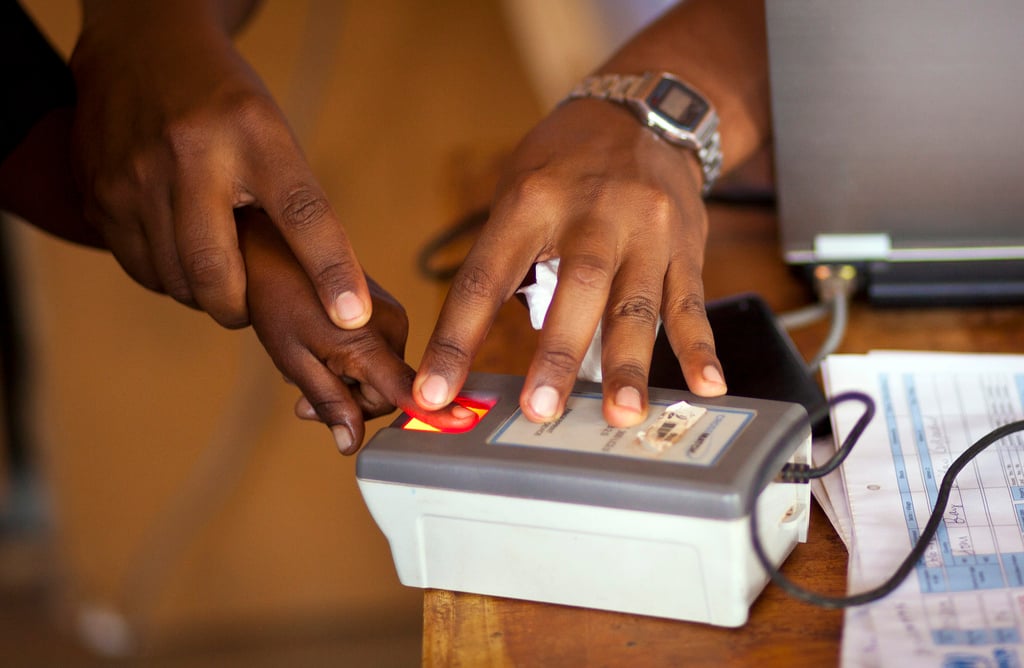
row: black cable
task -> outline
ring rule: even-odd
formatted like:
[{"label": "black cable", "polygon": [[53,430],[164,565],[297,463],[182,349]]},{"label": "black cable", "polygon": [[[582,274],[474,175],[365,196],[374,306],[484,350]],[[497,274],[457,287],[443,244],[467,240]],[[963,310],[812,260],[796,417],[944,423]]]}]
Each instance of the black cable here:
[{"label": "black cable", "polygon": [[[823,466],[814,468],[807,464],[786,464],[780,472],[777,481],[782,482],[805,483],[812,479],[823,477],[838,468],[850,453],[853,446],[859,439],[874,416],[876,410],[875,403],[869,395],[856,391],[848,391],[831,398],[827,404],[816,410],[809,418],[811,424],[816,424],[818,420],[825,418],[830,408],[849,400],[857,400],[864,404],[865,410],[835,453]],[[799,424],[790,429],[780,441],[778,448],[785,447],[785,443],[791,440]],[[769,464],[763,463],[755,479],[760,479]],[[770,462],[774,458],[768,457],[765,461]]]},{"label": "black cable", "polygon": [[[770,464],[796,432],[791,428],[762,462],[754,479],[754,492],[748,502],[749,507],[751,540],[756,556],[772,581],[792,596],[821,607],[832,609],[856,606],[880,599],[895,590],[915,567],[934,537],[941,522],[956,477],[969,462],[988,446],[1016,432],[1024,431],[1024,419],[995,428],[973,444],[954,461],[943,477],[929,520],[912,549],[891,576],[875,588],[854,595],[835,597],[820,594],[801,587],[784,576],[768,557],[760,541],[756,512],[757,494],[774,476],[770,469]],[[865,404],[865,411],[832,459],[818,469],[795,469],[789,476],[793,482],[805,482],[811,478],[821,477],[839,466],[874,415],[874,402],[868,395],[858,392],[848,392],[836,396],[829,401],[829,408],[850,400],[859,400]]]},{"label": "black cable", "polygon": [[436,257],[454,242],[473,233],[484,225],[489,216],[489,209],[482,209],[468,213],[426,243],[420,251],[417,257],[417,266],[422,275],[430,279],[438,281],[446,281],[453,278],[461,265],[461,260],[445,265],[437,266]]}]

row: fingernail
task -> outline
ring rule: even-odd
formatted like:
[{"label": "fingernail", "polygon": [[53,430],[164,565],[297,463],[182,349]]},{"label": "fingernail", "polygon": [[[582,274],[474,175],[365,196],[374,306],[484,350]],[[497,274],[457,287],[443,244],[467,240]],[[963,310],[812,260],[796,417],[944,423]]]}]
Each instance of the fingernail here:
[{"label": "fingernail", "polygon": [[335,307],[338,318],[342,324],[359,323],[364,318],[365,312],[365,307],[362,301],[352,292],[346,291],[339,295],[335,301]]},{"label": "fingernail", "polygon": [[354,440],[350,431],[345,427],[341,425],[337,425],[330,427],[337,447],[341,454],[348,454],[354,444]]},{"label": "fingernail", "polygon": [[725,384],[724,378],[718,368],[712,365],[708,365],[703,368],[702,376],[704,380],[712,384],[723,385]]},{"label": "fingernail", "polygon": [[455,405],[452,409],[451,413],[453,417],[459,420],[464,420],[477,415],[476,413],[469,409],[460,405]]},{"label": "fingernail", "polygon": [[636,388],[629,386],[620,388],[617,392],[614,399],[616,406],[638,413],[642,411],[642,402],[640,393]]},{"label": "fingernail", "polygon": [[294,408],[296,416],[302,419],[317,419],[318,417],[311,403],[304,397],[300,397],[296,403]]},{"label": "fingernail", "polygon": [[557,410],[559,397],[557,391],[553,388],[549,386],[540,386],[534,390],[530,398],[529,403],[530,408],[538,417],[546,419],[553,418]]},{"label": "fingernail", "polygon": [[426,378],[420,388],[420,395],[427,404],[432,407],[440,407],[448,404],[449,388],[447,382],[444,378],[436,374],[432,374]]}]

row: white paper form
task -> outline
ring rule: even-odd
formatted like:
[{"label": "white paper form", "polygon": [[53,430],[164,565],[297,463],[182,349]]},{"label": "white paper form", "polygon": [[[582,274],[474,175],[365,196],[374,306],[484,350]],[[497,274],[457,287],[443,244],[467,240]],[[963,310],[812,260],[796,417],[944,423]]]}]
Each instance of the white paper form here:
[{"label": "white paper form", "polygon": [[[842,474],[843,470],[841,466],[831,474],[822,478],[815,478],[810,481],[812,493],[849,552],[852,548],[852,536],[851,521],[844,480]],[[816,468],[825,465],[835,453],[837,447],[830,435],[815,438],[812,443],[812,463]]]},{"label": "white paper form", "polygon": [[[825,367],[826,392],[831,396],[846,390],[861,390],[875,398],[877,415],[843,466],[852,524],[852,546],[849,579],[851,593],[874,587],[896,569],[925,525],[943,475],[957,455],[996,426],[1024,417],[1024,356],[877,352],[864,356],[832,355]],[[1021,666],[1024,653],[1024,434],[1015,434],[989,447],[961,472],[944,515],[945,521],[922,560],[900,588],[881,601],[846,612],[842,659],[846,666]],[[859,402],[851,402],[833,413],[836,441],[843,439],[861,413]]]}]

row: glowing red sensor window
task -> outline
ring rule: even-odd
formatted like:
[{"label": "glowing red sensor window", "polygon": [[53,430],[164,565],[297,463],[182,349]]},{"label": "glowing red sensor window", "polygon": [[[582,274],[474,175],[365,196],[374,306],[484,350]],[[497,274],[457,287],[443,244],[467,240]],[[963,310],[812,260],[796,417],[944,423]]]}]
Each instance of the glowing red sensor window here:
[{"label": "glowing red sensor window", "polygon": [[497,400],[493,398],[469,397],[460,396],[455,399],[455,403],[477,413],[478,419],[467,427],[455,429],[442,429],[429,424],[415,417],[411,417],[401,428],[404,430],[443,433],[463,433],[472,429],[489,411],[495,404]]}]

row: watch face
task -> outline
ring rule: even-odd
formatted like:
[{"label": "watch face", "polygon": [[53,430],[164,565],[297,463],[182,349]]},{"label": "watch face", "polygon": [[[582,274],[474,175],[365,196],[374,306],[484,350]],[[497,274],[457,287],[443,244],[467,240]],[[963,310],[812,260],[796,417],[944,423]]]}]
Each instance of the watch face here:
[{"label": "watch face", "polygon": [[696,127],[708,112],[708,104],[701,98],[696,96],[685,86],[678,82],[667,79],[662,79],[646,101],[652,110],[672,123],[687,131],[693,132]]}]

